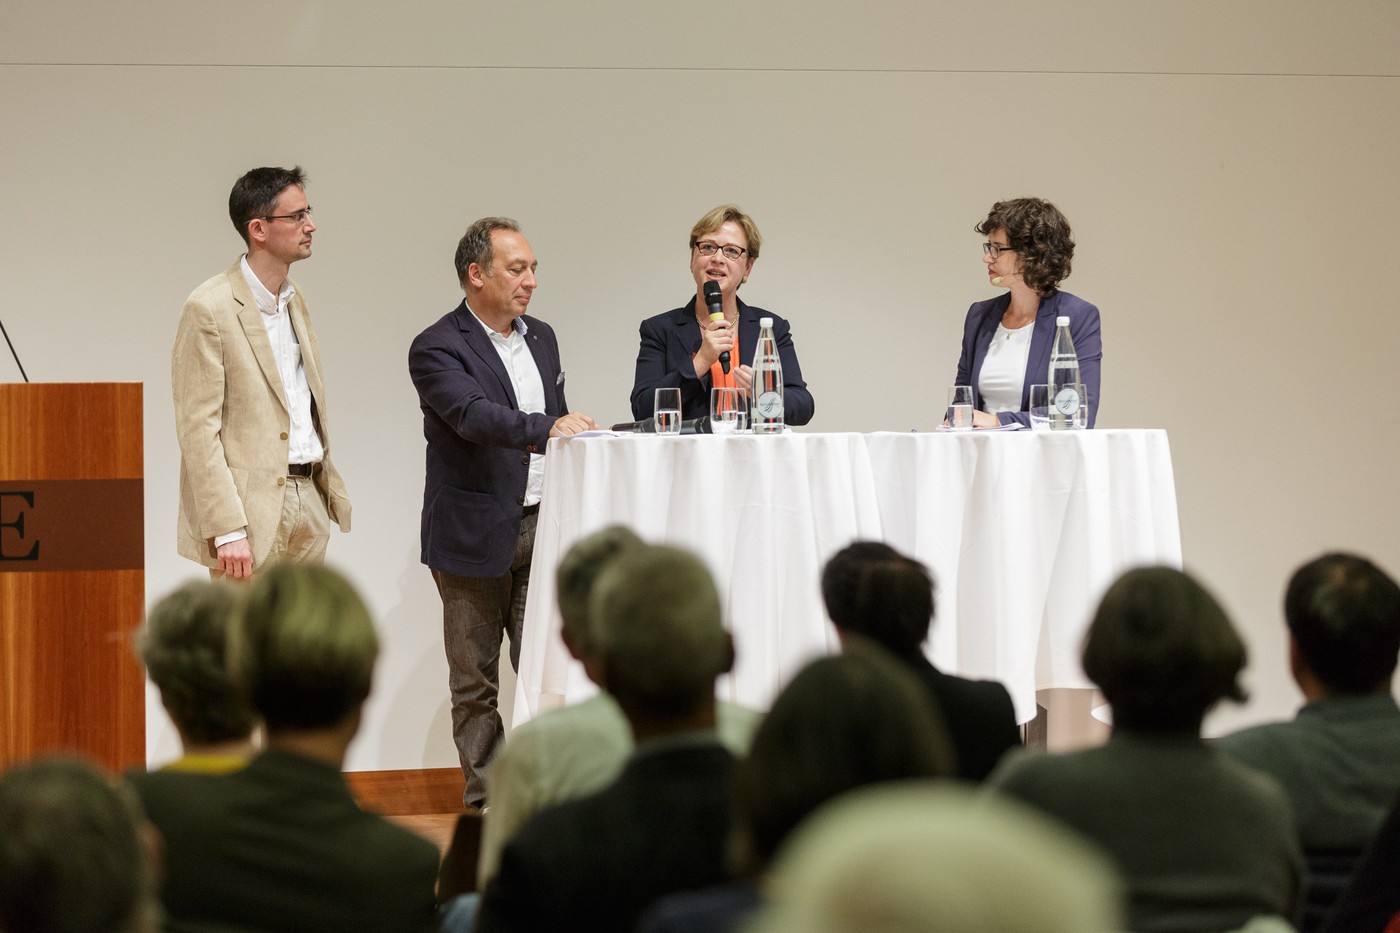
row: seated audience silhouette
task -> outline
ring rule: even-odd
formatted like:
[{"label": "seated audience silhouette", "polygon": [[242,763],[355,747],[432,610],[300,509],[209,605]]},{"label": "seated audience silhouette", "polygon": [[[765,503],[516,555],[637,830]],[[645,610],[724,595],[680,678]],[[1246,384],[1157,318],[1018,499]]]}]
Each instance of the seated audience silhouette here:
[{"label": "seated audience silhouette", "polygon": [[755,736],[749,754],[736,765],[734,800],[736,881],[726,886],[670,896],[659,903],[639,929],[645,933],[725,933],[736,929],[761,904],[763,877],[773,856],[795,828],[823,803],[853,789],[893,781],[953,776],[952,748],[942,723],[917,679],[878,646],[853,647],[841,656],[817,659],[800,671],[780,693]]},{"label": "seated audience silhouette", "polygon": [[346,579],[325,566],[284,562],[269,567],[252,585],[231,623],[228,657],[232,678],[264,722],[267,748],[244,768],[225,775],[156,771],[139,782],[149,816],[165,839],[166,875],[162,896],[172,930],[245,929],[338,933],[437,930],[434,890],[438,864],[437,848],[415,835],[358,807],[341,773],[347,748],[358,730],[378,651],[377,635],[365,604]]},{"label": "seated audience silhouette", "polygon": [[992,774],[992,786],[1034,805],[1096,842],[1113,858],[1125,879],[1128,896],[1127,928],[1136,932],[1234,930],[1256,917],[1294,918],[1302,863],[1288,802],[1277,784],[1200,740],[1202,717],[1220,698],[1243,698],[1237,679],[1245,663],[1245,648],[1219,604],[1192,578],[1169,568],[1145,568],[1127,572],[1110,587],[1093,618],[1083,649],[1083,671],[1103,692],[1113,711],[1113,732],[1104,746],[1062,755],[1026,754],[1010,757]]},{"label": "seated audience silhouette", "polygon": [[1299,567],[1289,582],[1284,601],[1292,675],[1306,701],[1293,720],[1249,728],[1218,740],[1219,749],[1275,779],[1289,797],[1308,869],[1302,930],[1315,930],[1341,892],[1400,791],[1400,709],[1390,691],[1400,649],[1400,586],[1371,562],[1358,556],[1333,552]]},{"label": "seated audience silhouette", "polygon": [[256,750],[253,737],[256,719],[243,697],[235,690],[229,679],[226,658],[229,620],[237,607],[240,594],[232,585],[200,581],[187,583],[155,603],[138,638],[138,652],[151,680],[158,687],[162,705],[177,729],[183,755],[164,767],[172,769],[220,774],[243,766]]},{"label": "seated audience silhouette", "polygon": [[[478,877],[482,888],[494,874],[504,845],[529,818],[545,806],[586,795],[602,788],[617,777],[633,748],[631,729],[616,701],[604,691],[582,702],[546,713],[511,731],[492,766],[493,782],[491,806],[485,814]],[[599,574],[612,560],[623,559],[645,545],[641,538],[622,526],[611,526],[582,538],[566,553],[556,572],[556,592],[562,622],[561,635],[570,654],[580,662],[591,682],[600,683],[596,640],[590,630],[588,603]],[[758,713],[725,701],[717,701],[716,716],[719,739],[737,755],[747,749],[760,717]]]},{"label": "seated audience silhouette", "polygon": [[156,933],[160,928],[160,911],[153,890],[145,822],[129,792],[113,784],[97,767],[78,759],[46,758],[14,766],[0,777],[0,930],[16,933]]},{"label": "seated audience silhouette", "polygon": [[866,541],[849,545],[831,558],[822,574],[822,594],[830,617],[844,646],[853,635],[875,641],[913,672],[933,698],[953,741],[959,776],[972,781],[982,781],[1007,751],[1021,743],[1012,702],[1007,690],[999,682],[970,680],[939,671],[923,652],[935,611],[934,581],[925,566],[882,543]]},{"label": "seated audience silhouette", "polygon": [[614,931],[634,928],[643,911],[664,894],[712,885],[725,879],[724,848],[730,825],[729,785],[735,758],[715,736],[715,679],[733,666],[732,640],[722,626],[719,597],[709,573],[697,557],[672,547],[641,546],[603,568],[590,601],[589,615],[597,643],[598,680],[617,702],[631,726],[636,746],[616,780],[596,793],[542,810],[526,822],[504,848],[496,874],[482,896],[478,933],[506,931]]}]

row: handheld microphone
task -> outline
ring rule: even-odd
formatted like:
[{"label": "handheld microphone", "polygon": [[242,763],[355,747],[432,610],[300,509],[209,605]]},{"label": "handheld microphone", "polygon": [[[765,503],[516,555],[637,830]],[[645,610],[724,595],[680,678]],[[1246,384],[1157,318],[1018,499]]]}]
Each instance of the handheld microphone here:
[{"label": "handheld microphone", "polygon": [[992,284],[996,286],[1000,286],[1004,280],[1004,276],[996,276],[991,279]]},{"label": "handheld microphone", "polygon": [[[656,431],[654,419],[645,420],[615,424],[609,430],[622,433],[629,432],[636,434],[654,434]],[[680,434],[684,435],[705,434],[713,434],[708,415],[682,421]]]},{"label": "handheld microphone", "polygon": [[[714,281],[706,281],[703,286],[703,290],[710,317],[711,323],[724,320],[721,289],[718,283]],[[729,351],[725,351],[720,354],[719,360],[722,370],[726,374],[730,372],[731,356]]]}]

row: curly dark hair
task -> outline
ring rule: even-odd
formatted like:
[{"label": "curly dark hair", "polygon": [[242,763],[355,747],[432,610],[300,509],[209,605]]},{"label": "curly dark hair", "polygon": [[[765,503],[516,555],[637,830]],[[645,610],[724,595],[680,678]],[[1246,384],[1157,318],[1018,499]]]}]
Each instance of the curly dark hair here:
[{"label": "curly dark hair", "polygon": [[1075,246],[1069,222],[1053,203],[1037,198],[1022,198],[994,203],[986,219],[974,226],[976,232],[985,236],[997,230],[1005,231],[1011,248],[1017,252],[1021,264],[1020,272],[1026,284],[1043,296],[1054,294],[1060,281],[1069,276]]}]

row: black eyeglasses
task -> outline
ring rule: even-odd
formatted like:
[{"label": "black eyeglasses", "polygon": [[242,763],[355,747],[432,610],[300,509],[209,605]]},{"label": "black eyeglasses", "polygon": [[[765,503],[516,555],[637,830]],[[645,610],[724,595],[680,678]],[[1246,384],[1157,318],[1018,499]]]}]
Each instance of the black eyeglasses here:
[{"label": "black eyeglasses", "polygon": [[732,261],[738,260],[747,252],[746,248],[731,245],[721,246],[712,242],[699,242],[694,247],[705,257],[713,256],[717,252],[722,253],[725,258]]},{"label": "black eyeglasses", "polygon": [[1002,252],[1012,252],[1017,251],[1015,247],[1009,246],[1001,246],[988,242],[984,242],[982,246],[984,254],[989,256],[995,261]]},{"label": "black eyeglasses", "polygon": [[260,218],[266,221],[281,220],[289,220],[299,226],[304,225],[311,217],[313,209],[309,206],[299,211],[285,215],[264,215]]}]

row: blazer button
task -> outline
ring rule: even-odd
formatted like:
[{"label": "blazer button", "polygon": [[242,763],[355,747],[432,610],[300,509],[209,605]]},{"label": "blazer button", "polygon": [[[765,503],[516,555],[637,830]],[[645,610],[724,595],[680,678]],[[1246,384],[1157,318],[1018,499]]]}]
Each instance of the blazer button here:
[{"label": "blazer button", "polygon": [[277,484],[279,487],[284,486],[286,481],[285,477],[279,476],[277,479]]},{"label": "blazer button", "polygon": [[529,454],[523,456],[521,461],[523,465],[528,465],[530,461]]},{"label": "blazer button", "polygon": [[523,507],[524,503],[524,496],[517,496],[517,504]]},{"label": "blazer button", "polygon": [[287,432],[280,432],[280,440],[288,440],[289,436]]}]

